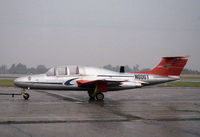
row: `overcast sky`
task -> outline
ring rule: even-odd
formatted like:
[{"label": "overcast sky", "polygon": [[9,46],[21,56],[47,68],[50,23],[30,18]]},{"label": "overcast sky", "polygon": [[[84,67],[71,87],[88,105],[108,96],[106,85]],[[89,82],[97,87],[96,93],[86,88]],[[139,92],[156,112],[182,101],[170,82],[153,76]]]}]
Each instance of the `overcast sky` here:
[{"label": "overcast sky", "polygon": [[4,64],[9,65],[20,62],[29,66],[35,66],[39,64],[43,64],[49,66],[73,64],[77,64],[93,66],[102,66],[107,64],[118,65],[131,65],[139,64],[141,68],[151,68],[158,64],[162,56],[192,55],[186,67],[192,69],[196,69],[200,70],[200,0],[0,0],[0,65]]}]

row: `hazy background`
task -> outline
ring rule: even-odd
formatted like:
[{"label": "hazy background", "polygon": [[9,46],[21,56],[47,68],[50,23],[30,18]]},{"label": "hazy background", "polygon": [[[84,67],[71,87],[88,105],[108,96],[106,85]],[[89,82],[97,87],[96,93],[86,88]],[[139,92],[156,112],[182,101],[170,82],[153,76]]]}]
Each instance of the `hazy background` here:
[{"label": "hazy background", "polygon": [[70,64],[75,64],[101,66],[108,64],[117,65],[131,65],[139,64],[141,68],[153,67],[159,63],[161,57],[166,56],[191,55],[187,68],[200,70],[200,0],[112,0],[0,0],[0,65],[4,64],[9,65],[20,62],[29,66],[35,66],[39,64],[43,64],[47,66]]}]

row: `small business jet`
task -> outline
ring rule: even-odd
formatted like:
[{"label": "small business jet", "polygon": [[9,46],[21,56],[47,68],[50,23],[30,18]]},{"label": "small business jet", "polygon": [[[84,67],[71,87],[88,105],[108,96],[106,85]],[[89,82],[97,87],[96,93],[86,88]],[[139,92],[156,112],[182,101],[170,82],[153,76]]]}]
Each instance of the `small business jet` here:
[{"label": "small business jet", "polygon": [[84,91],[88,91],[89,98],[93,100],[104,100],[104,93],[110,91],[124,90],[129,89],[140,88],[146,86],[158,84],[178,80],[180,79],[180,74],[187,62],[189,56],[177,56],[175,57],[163,57],[160,63],[153,69],[149,71],[139,72],[134,72],[128,73],[124,72],[124,68],[123,65],[120,69],[120,72],[111,71],[106,69],[93,67],[83,66],[77,66],[73,65],[65,66],[52,67],[44,74],[35,75],[31,75],[23,77],[18,78],[14,80],[14,84],[18,87],[22,88],[22,94],[25,100],[29,99],[29,94],[24,89],[60,90],[71,90]]}]

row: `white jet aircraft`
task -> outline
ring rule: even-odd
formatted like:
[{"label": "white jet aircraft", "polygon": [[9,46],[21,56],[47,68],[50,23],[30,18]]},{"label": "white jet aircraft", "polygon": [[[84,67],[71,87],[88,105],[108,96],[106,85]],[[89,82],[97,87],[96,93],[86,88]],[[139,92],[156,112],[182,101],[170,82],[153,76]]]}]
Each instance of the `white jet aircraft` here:
[{"label": "white jet aircraft", "polygon": [[24,99],[29,99],[29,94],[24,89],[60,90],[69,90],[88,91],[88,96],[89,94],[90,99],[103,100],[104,98],[104,93],[110,91],[122,90],[129,89],[140,88],[145,86],[159,84],[176,80],[180,80],[180,74],[187,62],[189,56],[179,56],[175,57],[164,57],[158,65],[153,69],[149,71],[141,72],[137,72],[125,73],[122,66],[119,72],[112,71],[101,68],[82,66],[73,66],[75,65],[53,67],[46,72],[48,73],[36,75],[31,75],[23,77],[18,78],[14,80],[14,84],[19,87],[23,89],[22,92]]}]

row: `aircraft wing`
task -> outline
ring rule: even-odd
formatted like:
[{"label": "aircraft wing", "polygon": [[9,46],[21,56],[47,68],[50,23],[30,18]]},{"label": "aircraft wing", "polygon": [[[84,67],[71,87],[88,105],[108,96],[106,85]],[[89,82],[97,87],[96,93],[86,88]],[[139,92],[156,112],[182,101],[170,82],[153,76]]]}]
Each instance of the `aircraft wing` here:
[{"label": "aircraft wing", "polygon": [[98,85],[102,84],[106,84],[105,83],[109,86],[111,86],[114,85],[112,86],[116,85],[117,86],[121,84],[119,83],[124,81],[120,81],[106,80],[78,80],[77,83],[79,87],[89,87]]},{"label": "aircraft wing", "polygon": [[142,86],[143,83],[147,83],[145,82],[140,81],[130,82],[126,80],[122,81],[123,80],[113,80],[107,79],[103,79],[101,80],[77,80],[78,87],[93,88],[97,88],[97,91],[100,92],[107,92],[109,86],[110,87],[118,87],[129,84],[130,86],[134,86],[139,87],[137,86]]},{"label": "aircraft wing", "polygon": [[122,81],[116,80],[117,81],[109,80],[101,79],[103,80],[79,80],[77,81],[78,87],[93,88],[97,88],[97,91],[100,92],[106,92],[109,86],[110,87],[114,87],[119,86]]}]

